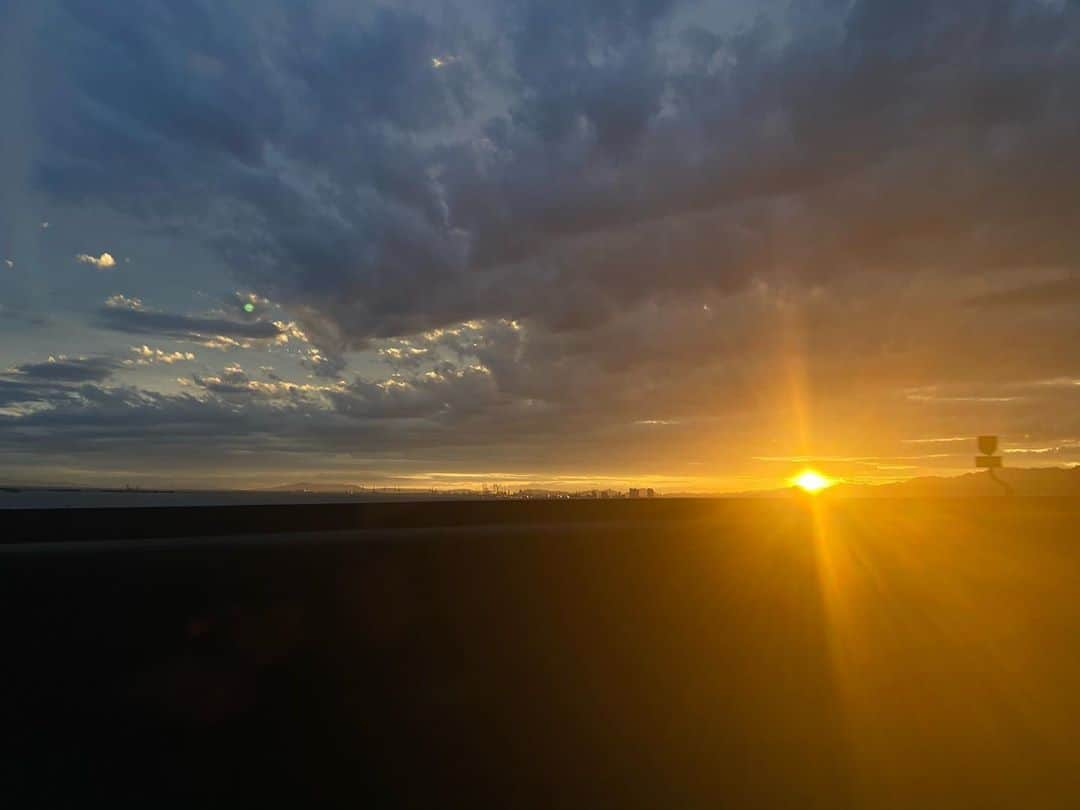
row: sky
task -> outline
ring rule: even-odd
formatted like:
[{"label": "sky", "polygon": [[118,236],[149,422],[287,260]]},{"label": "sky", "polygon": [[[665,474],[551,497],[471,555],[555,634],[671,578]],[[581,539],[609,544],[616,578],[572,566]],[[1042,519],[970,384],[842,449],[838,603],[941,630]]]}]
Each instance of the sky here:
[{"label": "sky", "polygon": [[975,434],[1001,434],[1008,466],[1080,464],[1080,3],[1075,0],[407,0],[393,2],[0,0],[0,479],[20,483],[254,488],[303,481],[446,489],[491,483],[569,489],[650,485],[664,492],[735,491],[780,486],[806,463],[843,479],[871,482],[971,470]]}]

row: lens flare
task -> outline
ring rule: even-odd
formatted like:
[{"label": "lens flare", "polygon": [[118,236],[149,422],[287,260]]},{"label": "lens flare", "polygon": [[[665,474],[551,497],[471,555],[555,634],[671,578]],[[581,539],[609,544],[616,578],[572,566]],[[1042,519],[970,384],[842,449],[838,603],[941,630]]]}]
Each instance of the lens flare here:
[{"label": "lens flare", "polygon": [[791,479],[791,483],[795,486],[809,493],[814,493],[819,492],[833,486],[836,482],[829,478],[814,470],[805,470]]}]

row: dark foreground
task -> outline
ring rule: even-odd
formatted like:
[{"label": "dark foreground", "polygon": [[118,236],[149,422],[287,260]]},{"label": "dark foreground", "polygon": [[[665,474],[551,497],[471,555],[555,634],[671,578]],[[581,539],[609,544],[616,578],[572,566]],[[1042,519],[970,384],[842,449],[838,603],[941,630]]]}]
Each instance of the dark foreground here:
[{"label": "dark foreground", "polygon": [[[6,807],[231,807],[916,808],[1077,807],[1080,798],[1080,501],[1059,499],[957,501],[556,503],[424,504],[381,511],[217,511],[0,516],[0,593],[3,597],[1,784]],[[200,535],[253,534],[200,540],[130,539],[153,535],[177,538],[196,527]],[[66,545],[14,543],[19,540],[79,540]]]}]

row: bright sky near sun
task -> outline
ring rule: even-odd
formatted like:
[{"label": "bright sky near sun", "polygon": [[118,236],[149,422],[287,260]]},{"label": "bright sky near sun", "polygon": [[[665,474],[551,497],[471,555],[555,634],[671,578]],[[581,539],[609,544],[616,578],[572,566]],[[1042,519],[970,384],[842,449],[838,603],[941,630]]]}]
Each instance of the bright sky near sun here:
[{"label": "bright sky near sun", "polygon": [[821,491],[830,487],[837,482],[813,470],[805,470],[791,480],[793,484],[807,492],[814,493]]}]

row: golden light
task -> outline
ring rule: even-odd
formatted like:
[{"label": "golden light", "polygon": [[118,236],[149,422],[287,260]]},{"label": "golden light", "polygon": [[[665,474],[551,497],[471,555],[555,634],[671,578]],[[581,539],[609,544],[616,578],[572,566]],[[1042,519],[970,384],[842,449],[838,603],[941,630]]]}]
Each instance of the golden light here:
[{"label": "golden light", "polygon": [[832,486],[837,482],[812,469],[808,469],[791,479],[791,483],[795,486],[809,493],[817,493]]}]

